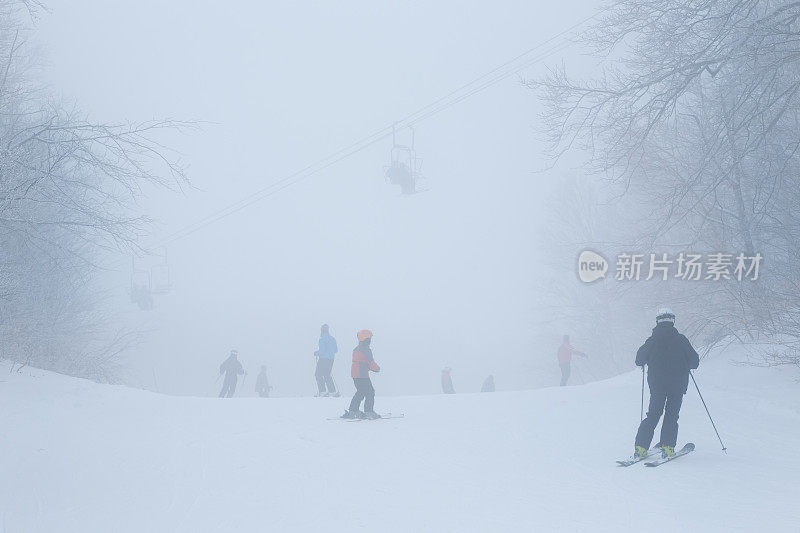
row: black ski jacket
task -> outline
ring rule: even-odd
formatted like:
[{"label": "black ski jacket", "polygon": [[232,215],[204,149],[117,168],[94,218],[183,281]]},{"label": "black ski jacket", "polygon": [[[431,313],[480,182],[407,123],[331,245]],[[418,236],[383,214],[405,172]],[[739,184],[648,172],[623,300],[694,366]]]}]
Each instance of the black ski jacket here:
[{"label": "black ski jacket", "polygon": [[238,375],[244,374],[244,370],[241,362],[236,359],[229,357],[220,366],[220,374],[225,373],[225,379],[227,380],[236,379]]},{"label": "black ski jacket", "polygon": [[652,334],[638,350],[635,362],[637,366],[648,365],[648,384],[652,393],[667,394],[685,394],[688,388],[689,370],[699,368],[699,356],[685,336],[677,331],[671,322],[662,322],[653,329]]}]

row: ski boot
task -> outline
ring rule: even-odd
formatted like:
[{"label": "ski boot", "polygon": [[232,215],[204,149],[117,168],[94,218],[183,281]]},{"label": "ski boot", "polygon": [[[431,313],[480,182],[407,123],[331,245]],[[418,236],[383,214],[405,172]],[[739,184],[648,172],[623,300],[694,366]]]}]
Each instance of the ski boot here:
[{"label": "ski boot", "polygon": [[352,419],[361,418],[357,415],[361,412],[357,411],[346,410],[343,415],[342,414],[340,418],[345,419]]},{"label": "ski boot", "polygon": [[665,445],[661,447],[662,453],[662,458],[667,458],[674,457],[675,455],[674,447],[672,446],[667,446]]},{"label": "ski boot", "polygon": [[373,411],[366,411],[364,414],[365,418],[371,420],[377,419],[381,418],[381,416],[375,412]]},{"label": "ski boot", "polygon": [[645,458],[648,454],[648,450],[645,448],[641,446],[636,445],[635,447],[635,451],[633,457],[635,459],[640,459]]},{"label": "ski boot", "polygon": [[337,397],[337,398],[341,396],[338,392],[339,391],[328,392],[327,396],[332,397]]}]

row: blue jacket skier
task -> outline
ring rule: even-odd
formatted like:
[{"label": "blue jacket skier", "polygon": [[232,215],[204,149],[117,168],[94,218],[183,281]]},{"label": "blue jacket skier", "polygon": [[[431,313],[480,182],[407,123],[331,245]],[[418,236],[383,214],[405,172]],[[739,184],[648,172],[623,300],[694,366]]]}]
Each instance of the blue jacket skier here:
[{"label": "blue jacket skier", "polygon": [[654,431],[663,412],[664,418],[662,425],[660,442],[663,456],[668,457],[673,456],[678,434],[678,419],[683,397],[687,390],[690,370],[699,367],[699,356],[688,339],[674,327],[675,315],[669,308],[660,308],[656,318],[657,324],[651,335],[637,352],[636,365],[641,366],[647,365],[647,379],[650,390],[650,400],[646,418],[640,423],[635,442],[635,456],[644,457],[651,444]]},{"label": "blue jacket skier", "polygon": [[318,388],[318,396],[339,396],[332,378],[331,374],[335,356],[338,351],[338,347],[335,338],[329,334],[329,327],[326,323],[321,326],[321,331],[318,343],[318,349],[314,354],[317,358],[315,374]]}]

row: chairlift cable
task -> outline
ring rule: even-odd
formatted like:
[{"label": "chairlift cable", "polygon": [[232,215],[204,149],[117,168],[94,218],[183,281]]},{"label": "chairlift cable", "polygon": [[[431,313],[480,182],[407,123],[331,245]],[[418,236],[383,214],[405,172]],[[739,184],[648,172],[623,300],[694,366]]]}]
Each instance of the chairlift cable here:
[{"label": "chairlift cable", "polygon": [[559,51],[564,50],[573,44],[570,39],[563,39],[542,53],[515,66],[519,60],[555,41],[622,4],[625,0],[621,0],[602,9],[567,28],[480,76],[395,122],[368,135],[307,166],[284,177],[215,212],[208,215],[163,238],[153,248],[164,246],[189,236],[214,223],[238,212],[295,184],[363,150],[392,135],[393,130],[412,126],[433,116],[463,101]]}]

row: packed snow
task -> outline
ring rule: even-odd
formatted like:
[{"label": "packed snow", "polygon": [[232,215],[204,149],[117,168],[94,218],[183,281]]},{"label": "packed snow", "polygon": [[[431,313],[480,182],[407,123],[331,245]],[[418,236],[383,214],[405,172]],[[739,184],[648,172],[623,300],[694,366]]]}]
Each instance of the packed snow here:
[{"label": "packed snow", "polygon": [[3,532],[288,531],[671,531],[799,531],[800,509],[797,503],[800,456],[790,451],[800,439],[800,409],[795,372],[736,365],[743,352],[729,349],[706,356],[695,375],[729,452],[724,454],[692,384],[680,415],[679,445],[692,440],[698,450],[658,468],[617,467],[614,460],[628,457],[639,420],[641,374],[636,371],[593,384],[513,392],[407,397],[380,396],[380,374],[375,378],[378,412],[404,414],[404,418],[352,422],[330,419],[342,413],[350,398],[232,398],[173,397],[117,386],[109,386],[29,368],[11,371],[9,363],[0,365],[0,423],[4,429],[0,447],[0,521]]}]

